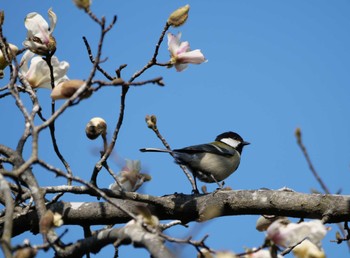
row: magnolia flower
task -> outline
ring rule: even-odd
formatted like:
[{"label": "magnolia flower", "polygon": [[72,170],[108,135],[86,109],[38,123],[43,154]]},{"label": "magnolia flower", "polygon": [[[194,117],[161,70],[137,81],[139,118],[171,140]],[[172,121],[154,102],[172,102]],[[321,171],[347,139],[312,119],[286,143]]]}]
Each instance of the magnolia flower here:
[{"label": "magnolia flower", "polygon": [[39,14],[35,12],[30,13],[26,16],[25,21],[25,26],[28,30],[26,39],[23,43],[23,45],[33,52],[40,55],[47,55],[54,52],[56,49],[56,44],[55,39],[52,35],[57,21],[57,17],[50,7],[48,11],[50,22],[50,27],[43,17]]},{"label": "magnolia flower", "polygon": [[108,187],[112,190],[120,190],[120,186],[121,186],[123,191],[135,191],[139,188],[140,188],[143,183],[151,180],[151,178],[148,174],[140,173],[141,169],[141,164],[139,160],[130,160],[126,159],[126,165],[118,175],[118,180],[119,184],[117,183],[113,183]]},{"label": "magnolia flower", "polygon": [[186,42],[180,42],[181,34],[181,33],[176,34],[178,35],[171,34],[173,33],[168,33],[168,50],[170,51],[171,57],[170,63],[175,66],[175,67],[178,72],[182,71],[187,68],[188,64],[190,63],[195,64],[199,64],[205,62],[206,60],[204,56],[199,49],[198,49],[191,51],[190,48],[189,42],[185,41]]},{"label": "magnolia flower", "polygon": [[[45,88],[52,89],[51,84],[50,69],[46,62],[42,57],[38,56],[33,57],[35,54],[29,51],[26,51],[21,60],[21,67],[20,72],[26,79],[32,88]],[[68,80],[66,73],[69,67],[69,63],[64,61],[60,62],[56,56],[51,56],[51,64],[53,68],[53,72],[54,76],[55,84],[56,85],[63,81]],[[29,60],[30,61],[30,65],[28,69]]]},{"label": "magnolia flower", "polygon": [[281,221],[283,220],[277,220],[271,224],[267,230],[267,237],[273,241],[277,245],[284,247],[289,247],[293,246],[297,244],[306,238],[316,245],[321,247],[321,241],[327,233],[327,229],[323,224],[321,220],[314,220],[306,222],[302,222],[297,224],[293,223],[286,224]]}]

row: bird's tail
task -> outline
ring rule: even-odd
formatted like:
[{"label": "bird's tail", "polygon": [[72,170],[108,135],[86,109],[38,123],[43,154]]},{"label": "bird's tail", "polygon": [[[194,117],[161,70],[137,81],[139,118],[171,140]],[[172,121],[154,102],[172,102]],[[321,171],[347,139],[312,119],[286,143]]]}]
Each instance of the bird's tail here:
[{"label": "bird's tail", "polygon": [[170,153],[173,151],[165,149],[153,148],[141,148],[140,151],[143,152],[157,152]]}]

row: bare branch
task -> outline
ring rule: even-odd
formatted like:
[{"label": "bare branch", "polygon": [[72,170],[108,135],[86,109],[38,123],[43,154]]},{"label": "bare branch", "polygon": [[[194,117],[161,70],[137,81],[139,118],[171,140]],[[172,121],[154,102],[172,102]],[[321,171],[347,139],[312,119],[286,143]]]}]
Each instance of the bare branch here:
[{"label": "bare branch", "polygon": [[[130,192],[119,193],[106,189],[102,189],[106,195],[121,199],[114,199],[113,204],[109,203],[96,202],[76,203],[60,202],[49,205],[50,209],[63,215],[63,219],[67,225],[100,225],[124,223],[130,220],[130,216],[119,208],[126,209],[132,213],[136,213],[136,207],[141,203],[146,204],[151,213],[156,216],[161,220],[180,220],[184,223],[195,221],[205,221],[216,217],[242,215],[260,215],[262,214],[301,218],[318,219],[322,219],[327,213],[329,217],[327,223],[334,223],[348,221],[350,220],[350,196],[317,194],[307,194],[294,192],[265,190],[250,190],[228,191],[222,190],[209,194],[193,195],[177,194],[158,197]],[[37,215],[33,210],[27,214],[16,218],[14,222],[14,236],[28,230]],[[83,189],[75,188],[71,188],[72,192],[78,192],[82,193]],[[3,227],[3,219],[0,219],[0,226]]]}]

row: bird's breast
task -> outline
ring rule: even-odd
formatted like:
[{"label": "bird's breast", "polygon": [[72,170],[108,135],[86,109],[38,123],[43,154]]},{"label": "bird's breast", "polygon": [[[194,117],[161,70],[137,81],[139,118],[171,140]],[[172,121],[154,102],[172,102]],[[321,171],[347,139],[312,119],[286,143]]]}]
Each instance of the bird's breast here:
[{"label": "bird's breast", "polygon": [[230,156],[223,156],[210,153],[206,153],[200,160],[197,171],[199,171],[197,176],[199,180],[206,182],[214,182],[210,175],[211,174],[218,182],[224,180],[229,176],[238,168],[240,161],[240,156],[238,152],[234,155]]}]

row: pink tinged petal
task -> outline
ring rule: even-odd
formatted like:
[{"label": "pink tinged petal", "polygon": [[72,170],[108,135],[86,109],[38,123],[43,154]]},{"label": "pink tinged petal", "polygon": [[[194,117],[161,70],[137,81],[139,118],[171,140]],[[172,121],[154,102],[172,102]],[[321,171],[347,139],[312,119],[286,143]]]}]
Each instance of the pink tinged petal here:
[{"label": "pink tinged petal", "polygon": [[57,22],[57,18],[56,14],[52,11],[52,9],[51,7],[48,11],[48,13],[50,21],[50,32],[48,33],[52,34],[55,28]]},{"label": "pink tinged petal", "polygon": [[201,52],[201,51],[197,49],[192,51],[180,54],[177,57],[177,62],[180,63],[186,63],[199,64],[205,62],[206,60],[204,56]]},{"label": "pink tinged petal", "polygon": [[180,43],[176,36],[171,33],[168,33],[168,49],[173,57],[174,56],[175,56]]},{"label": "pink tinged petal", "polygon": [[40,14],[33,12],[34,13],[30,13],[26,16],[25,23],[25,27],[26,27],[28,31],[28,35],[27,36],[29,40],[34,37],[37,37],[45,44],[49,42],[49,30],[48,32],[49,27],[48,23],[45,20]]},{"label": "pink tinged petal", "polygon": [[184,42],[181,42],[179,46],[178,47],[177,52],[176,50],[176,55],[190,51],[190,46],[188,41]]}]

